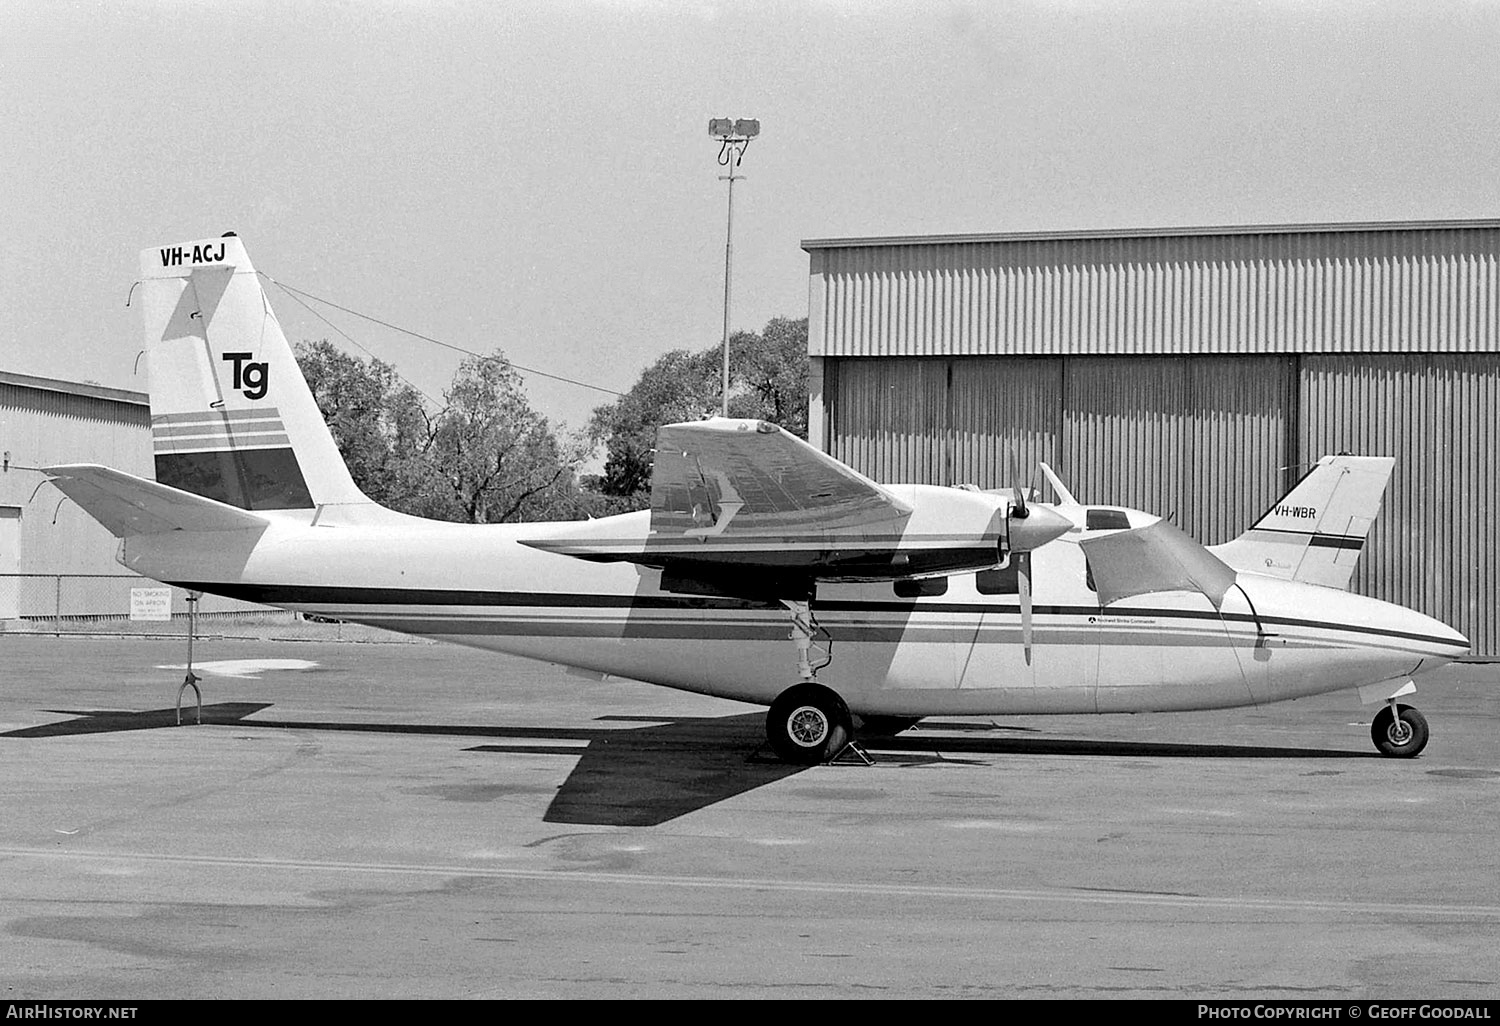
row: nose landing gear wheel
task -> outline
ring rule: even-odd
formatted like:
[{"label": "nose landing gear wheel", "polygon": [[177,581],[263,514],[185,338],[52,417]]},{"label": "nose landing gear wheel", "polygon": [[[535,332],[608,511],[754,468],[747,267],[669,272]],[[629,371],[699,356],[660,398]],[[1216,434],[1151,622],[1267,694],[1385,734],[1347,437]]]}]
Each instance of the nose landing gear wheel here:
[{"label": "nose landing gear wheel", "polygon": [[1429,728],[1424,716],[1413,707],[1398,704],[1399,722],[1389,705],[1382,708],[1374,717],[1371,728],[1372,740],[1381,754],[1390,757],[1408,758],[1416,756],[1424,749],[1429,738]]},{"label": "nose landing gear wheel", "polygon": [[778,757],[787,762],[802,765],[812,765],[824,762],[840,753],[851,740],[853,732],[852,716],[842,698],[828,687],[805,681],[782,692],[771,706],[766,722],[767,738]]}]

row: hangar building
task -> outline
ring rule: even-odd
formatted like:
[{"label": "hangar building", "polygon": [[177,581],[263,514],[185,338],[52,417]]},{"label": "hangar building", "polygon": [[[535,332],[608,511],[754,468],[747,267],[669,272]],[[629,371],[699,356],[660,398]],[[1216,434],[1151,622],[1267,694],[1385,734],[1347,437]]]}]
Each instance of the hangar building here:
[{"label": "hangar building", "polygon": [[1396,471],[1352,588],[1438,617],[1468,634],[1477,654],[1500,654],[1500,232],[1500,220],[809,240],[810,439],[876,480],[1003,487],[1032,477],[1037,460],[1048,461],[1083,503],[1122,504],[1169,516],[1206,545],[1228,540],[1254,521],[1321,455],[1340,452],[1397,457]]},{"label": "hangar building", "polygon": [[0,504],[0,622],[20,616],[41,616],[55,611],[60,589],[70,587],[75,602],[100,589],[86,585],[89,577],[115,578],[128,573],[114,560],[117,540],[52,486],[38,487],[46,479],[33,468],[72,462],[99,463],[145,477],[153,477],[148,397],[142,393],[0,371]]}]

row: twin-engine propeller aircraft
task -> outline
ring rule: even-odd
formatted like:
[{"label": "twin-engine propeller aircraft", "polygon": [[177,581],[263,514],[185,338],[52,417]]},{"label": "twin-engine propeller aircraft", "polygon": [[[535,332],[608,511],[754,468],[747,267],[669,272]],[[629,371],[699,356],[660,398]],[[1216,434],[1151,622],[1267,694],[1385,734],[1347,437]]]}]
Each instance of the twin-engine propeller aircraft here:
[{"label": "twin-engine propeller aircraft", "polygon": [[782,759],[811,764],[838,756],[856,731],[893,732],[929,715],[1160,711],[1255,705],[1356,686],[1365,702],[1384,702],[1371,733],[1386,755],[1415,756],[1429,736],[1423,717],[1395,700],[1415,689],[1410,678],[1467,652],[1468,640],[1436,620],[1404,608],[1343,592],[1392,468],[1390,459],[1328,457],[1244,536],[1210,552],[1161,519],[1132,509],[1081,506],[1053,476],[1062,503],[1048,507],[1014,491],[878,484],[769,423],[725,418],[664,427],[659,434],[650,510],[586,522],[472,526],[422,520],[376,506],[353,484],[238,237],[146,249],[142,263],[156,481],[89,464],[51,467],[52,480],[119,539],[119,561],[146,576],[178,586],[769,706],[767,737]]}]

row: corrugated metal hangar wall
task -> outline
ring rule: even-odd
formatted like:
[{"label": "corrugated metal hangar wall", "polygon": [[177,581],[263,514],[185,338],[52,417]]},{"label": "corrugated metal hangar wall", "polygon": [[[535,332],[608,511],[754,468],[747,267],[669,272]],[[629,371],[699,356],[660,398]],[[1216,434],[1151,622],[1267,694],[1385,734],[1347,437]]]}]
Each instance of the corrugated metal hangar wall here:
[{"label": "corrugated metal hangar wall", "polygon": [[140,393],[0,371],[0,447],[6,458],[0,473],[0,517],[10,522],[0,525],[0,574],[120,574],[125,572],[114,559],[117,540],[54,488],[40,486],[45,477],[31,468],[74,462],[100,463],[143,476],[152,477],[148,397]]},{"label": "corrugated metal hangar wall", "polygon": [[811,260],[809,340],[812,365],[811,440],[876,479],[1001,487],[1033,478],[1037,460],[1049,461],[1083,502],[1129,505],[1169,516],[1206,544],[1228,540],[1250,524],[1321,455],[1340,451],[1397,457],[1396,472],[1352,587],[1438,617],[1467,633],[1479,654],[1500,655],[1500,518],[1500,221],[1022,235],[805,241]]}]

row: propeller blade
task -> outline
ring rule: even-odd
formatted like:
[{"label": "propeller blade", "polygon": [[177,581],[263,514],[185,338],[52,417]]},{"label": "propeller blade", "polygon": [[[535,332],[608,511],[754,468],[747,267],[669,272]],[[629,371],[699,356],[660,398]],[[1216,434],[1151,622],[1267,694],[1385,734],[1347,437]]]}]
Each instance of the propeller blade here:
[{"label": "propeller blade", "polygon": [[1032,633],[1033,621],[1030,552],[1018,552],[1011,555],[1016,564],[1018,589],[1020,605],[1024,657],[1027,665],[1031,665],[1032,657]]}]

